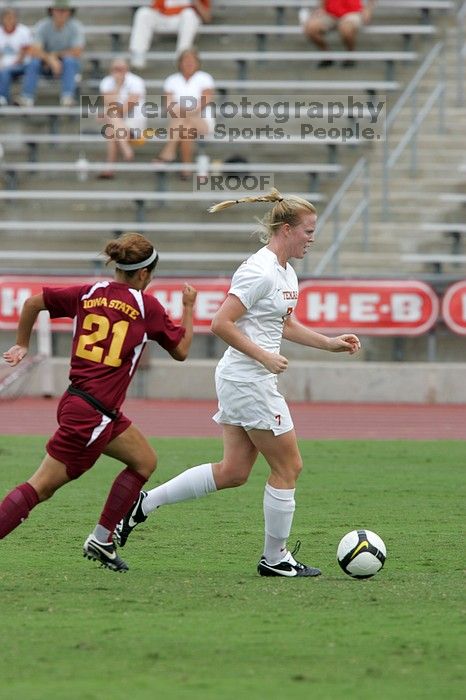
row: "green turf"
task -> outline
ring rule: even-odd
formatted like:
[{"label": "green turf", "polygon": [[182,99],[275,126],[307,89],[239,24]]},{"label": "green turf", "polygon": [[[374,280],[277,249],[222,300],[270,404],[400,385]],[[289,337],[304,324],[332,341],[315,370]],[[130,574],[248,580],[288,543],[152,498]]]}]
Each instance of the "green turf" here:
[{"label": "green turf", "polygon": [[[131,568],[126,575],[109,572],[81,557],[81,544],[94,525],[118,464],[105,458],[78,482],[67,486],[49,502],[37,508],[28,521],[0,544],[0,700],[148,700],[153,698],[215,700],[304,697],[319,700],[359,699],[406,700],[429,698],[452,700],[464,697],[464,662],[461,614],[464,610],[462,523],[465,447],[464,442],[301,442],[305,466],[299,485],[292,537],[302,539],[301,559],[324,569],[320,580],[261,579],[254,571],[262,546],[262,493],[267,468],[260,460],[246,486],[189,503],[166,507],[134,533],[123,553]],[[335,564],[335,548],[342,534],[362,525],[379,533],[388,545],[386,568],[372,580],[358,581],[345,576]],[[0,442],[0,495],[29,476],[42,456],[43,438],[1,437]],[[214,439],[155,440],[160,459],[157,483],[193,464],[220,457],[220,443]]]}]

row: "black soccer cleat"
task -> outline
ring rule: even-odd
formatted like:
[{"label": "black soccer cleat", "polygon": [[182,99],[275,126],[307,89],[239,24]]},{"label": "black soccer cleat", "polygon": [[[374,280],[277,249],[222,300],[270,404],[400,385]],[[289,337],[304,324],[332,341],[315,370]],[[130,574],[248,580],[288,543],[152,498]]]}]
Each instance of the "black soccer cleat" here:
[{"label": "black soccer cleat", "polygon": [[120,558],[116,552],[116,547],[112,542],[106,543],[99,542],[92,534],[90,534],[83,545],[83,556],[91,560],[99,561],[102,566],[116,572],[126,572],[129,568],[125,562]]},{"label": "black soccer cleat", "polygon": [[321,569],[310,567],[296,560],[294,556],[299,550],[301,543],[299,540],[292,552],[288,551],[280,562],[273,565],[269,564],[263,556],[257,566],[258,573],[262,576],[274,576],[297,577],[315,577],[321,575]]},{"label": "black soccer cleat", "polygon": [[133,529],[139,524],[145,521],[147,518],[142,509],[142,503],[147,496],[147,492],[141,491],[138,497],[124,518],[116,526],[113,538],[115,543],[120,547],[124,547],[129,536]]}]

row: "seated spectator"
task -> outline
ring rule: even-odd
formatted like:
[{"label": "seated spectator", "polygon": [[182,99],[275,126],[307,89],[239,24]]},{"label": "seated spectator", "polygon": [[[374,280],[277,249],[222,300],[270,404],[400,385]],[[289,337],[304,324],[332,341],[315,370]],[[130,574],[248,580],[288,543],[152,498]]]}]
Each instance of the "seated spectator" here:
[{"label": "seated spectator", "polygon": [[[305,33],[317,46],[321,51],[328,51],[328,45],[325,38],[326,33],[336,28],[347,51],[354,51],[358,32],[361,25],[369,23],[372,17],[375,0],[329,0],[321,0],[321,6],[311,13],[306,10],[301,10],[300,19]],[[318,64],[318,68],[324,68],[332,65],[333,61],[329,60],[323,60]],[[342,63],[343,67],[350,67],[354,66],[354,61],[347,60]]]},{"label": "seated spectator", "polygon": [[5,8],[1,13],[0,36],[0,106],[4,106],[8,104],[10,100],[10,92],[11,82],[23,74],[25,69],[25,65],[32,42],[32,34],[29,28],[25,25],[18,22],[17,14],[13,8]]},{"label": "seated spectator", "polygon": [[146,125],[146,119],[143,114],[143,105],[146,93],[146,87],[143,79],[128,70],[128,64],[122,59],[115,59],[111,66],[110,74],[103,79],[100,84],[100,93],[103,97],[106,111],[105,125],[110,125],[108,137],[114,136],[107,139],[107,161],[110,167],[98,176],[101,179],[110,179],[115,177],[110,165],[116,162],[119,150],[125,162],[133,160],[134,154],[130,143],[135,130],[142,132]]},{"label": "seated spectator", "polygon": [[22,93],[18,103],[23,106],[30,106],[34,104],[38,81],[41,74],[48,77],[61,78],[61,97],[60,102],[62,106],[72,106],[74,101],[77,79],[81,67],[80,60],[85,43],[84,26],[73,17],[74,9],[70,7],[69,0],[55,0],[54,6],[48,9],[48,17],[38,22],[34,29],[34,42],[31,49],[31,59],[26,67]]},{"label": "seated spectator", "polygon": [[[192,163],[194,143],[200,136],[212,133],[214,128],[214,119],[211,108],[208,104],[213,99],[214,87],[214,80],[211,75],[201,70],[198,54],[194,49],[187,49],[180,55],[178,63],[179,72],[168,76],[164,83],[163,88],[171,113],[178,115],[171,118],[168,125],[168,140],[155,162],[174,162],[179,147],[181,163]],[[179,176],[184,180],[190,178],[190,171],[182,171]],[[182,99],[185,98],[184,107]]]},{"label": "seated spectator", "polygon": [[177,34],[177,40],[176,51],[178,55],[193,45],[200,24],[211,22],[210,0],[154,0],[151,7],[141,7],[136,11],[130,39],[131,65],[136,68],[144,68],[146,64],[146,54],[149,49],[154,32],[161,31]]}]

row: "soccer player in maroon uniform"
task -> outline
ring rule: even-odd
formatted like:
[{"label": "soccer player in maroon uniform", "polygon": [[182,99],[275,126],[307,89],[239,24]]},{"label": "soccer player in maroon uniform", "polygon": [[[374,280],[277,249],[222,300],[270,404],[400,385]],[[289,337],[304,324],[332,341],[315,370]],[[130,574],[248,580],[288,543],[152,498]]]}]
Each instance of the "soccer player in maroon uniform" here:
[{"label": "soccer player in maroon uniform", "polygon": [[70,317],[76,320],[71,354],[70,385],[58,405],[57,413],[59,428],[46,445],[47,453],[39,468],[30,479],[12,490],[0,504],[0,539],[6,536],[28,517],[31,510],[39,503],[51,497],[57,489],[89,470],[103,453],[124,463],[126,467],[115,479],[94,532],[89,535],[84,544],[84,555],[115,571],[127,571],[127,564],[117,555],[112,536],[116,525],[125,514],[156,467],[157,456],[143,435],[120,410],[130,383],[147,340],[155,340],[176,360],[186,360],[192,339],[192,321],[196,290],[187,284],[183,288],[183,314],[181,325],[175,325],[155,297],[142,293],[150,281],[158,259],[157,253],[147,238],[135,233],[129,233],[107,243],[104,253],[116,264],[115,280],[57,289],[43,287],[43,293],[29,298],[23,307],[17,333],[17,343],[2,356],[12,366],[18,364],[27,354],[33,326],[40,311],[48,309],[51,318]]}]

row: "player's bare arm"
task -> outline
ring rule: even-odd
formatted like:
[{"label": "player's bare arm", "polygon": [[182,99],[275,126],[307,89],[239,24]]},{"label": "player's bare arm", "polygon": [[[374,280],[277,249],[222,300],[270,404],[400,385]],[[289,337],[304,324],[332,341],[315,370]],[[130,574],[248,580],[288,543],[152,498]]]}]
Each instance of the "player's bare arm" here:
[{"label": "player's bare arm", "polygon": [[352,355],[362,347],[358,337],[353,334],[345,334],[335,337],[329,337],[306,327],[291,315],[286,320],[284,324],[283,337],[285,339],[298,344],[325,350],[332,352],[347,352]]},{"label": "player's bare arm", "polygon": [[238,297],[230,293],[224,302],[213,318],[211,326],[212,332],[223,340],[232,347],[259,362],[271,372],[275,374],[279,374],[287,369],[288,361],[285,357],[277,353],[271,353],[263,349],[252,341],[238,329],[235,323],[245,314],[247,310]]},{"label": "player's bare arm", "polygon": [[24,304],[22,309],[17,332],[16,344],[3,354],[4,360],[11,366],[17,365],[27,354],[32,330],[38,315],[41,311],[46,309],[44,302],[43,295],[39,294],[28,298]]},{"label": "player's bare arm", "polygon": [[183,294],[182,298],[183,308],[183,313],[181,321],[181,325],[185,328],[185,335],[176,347],[170,354],[176,360],[183,361],[187,358],[192,341],[193,333],[193,320],[194,306],[197,294],[197,289],[186,283],[183,288]]}]

